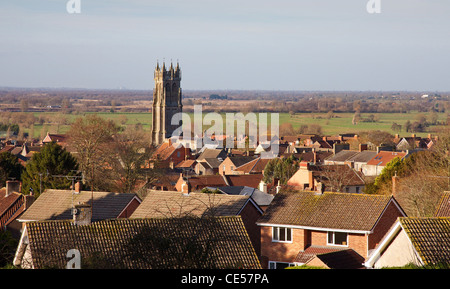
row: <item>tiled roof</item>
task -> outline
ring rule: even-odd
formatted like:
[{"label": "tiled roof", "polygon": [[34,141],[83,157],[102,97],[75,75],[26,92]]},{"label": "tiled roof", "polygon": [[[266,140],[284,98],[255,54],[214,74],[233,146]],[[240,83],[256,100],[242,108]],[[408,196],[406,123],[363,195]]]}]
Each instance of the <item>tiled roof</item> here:
[{"label": "tiled roof", "polygon": [[288,225],[329,229],[338,229],[352,231],[361,231],[368,232],[372,230],[386,207],[392,199],[392,196],[362,194],[340,193],[325,192],[321,195],[314,192],[283,192],[277,194],[264,214],[258,221],[261,225],[267,224],[274,225]]},{"label": "tiled roof", "polygon": [[271,159],[264,159],[259,157],[241,166],[236,168],[235,171],[240,171],[247,174],[252,173],[262,173],[262,172],[265,168],[267,164]]},{"label": "tiled roof", "polygon": [[43,193],[42,193],[19,219],[24,221],[51,220],[59,220],[72,219],[71,211],[72,205],[75,205],[79,203],[91,203],[91,196],[94,199],[92,220],[95,221],[113,218],[117,218],[136,195],[134,194],[123,193],[101,192],[82,191],[78,194],[72,194],[72,190],[47,190]]},{"label": "tiled roof", "polygon": [[442,195],[440,202],[439,202],[437,210],[435,214],[435,217],[450,217],[450,192],[444,192]]},{"label": "tiled roof", "polygon": [[353,162],[364,162],[366,163],[377,155],[377,152],[375,151],[370,151],[367,150],[360,152],[352,157],[349,158],[348,161]]},{"label": "tiled roof", "polygon": [[403,152],[402,152],[381,151],[377,154],[377,155],[367,162],[367,165],[371,165],[384,166],[392,160],[397,157],[401,159],[403,159],[407,154]]},{"label": "tiled roof", "polygon": [[7,197],[6,194],[6,188],[2,188],[1,190],[0,188],[0,230],[6,225],[16,211],[22,206],[23,202],[22,195],[18,193],[14,192],[10,193]]},{"label": "tiled roof", "polygon": [[140,205],[129,218],[144,218],[167,217],[177,217],[189,215],[200,216],[208,215],[217,216],[234,216],[240,213],[240,212],[249,199],[249,196],[199,193],[191,193],[188,195],[179,192],[171,191],[149,191]]},{"label": "tiled roof", "polygon": [[[114,268],[139,269],[203,269],[226,268],[261,268],[259,261],[240,217],[201,218],[132,219],[118,219],[102,221],[83,226],[74,226],[71,221],[43,221],[27,223],[27,232],[34,268],[65,268],[69,259],[65,257],[70,249],[78,249],[81,255],[81,268]],[[94,267],[91,261],[96,261]]]},{"label": "tiled roof", "polygon": [[314,158],[316,161],[317,162],[322,162],[332,155],[333,155],[333,152],[323,151],[317,151],[315,152],[309,151],[307,152],[303,152],[299,154],[298,153],[299,158],[303,161],[314,162]]},{"label": "tiled roof", "polygon": [[226,151],[223,149],[215,149],[205,148],[202,152],[198,157],[197,160],[202,160],[206,158],[220,158],[225,159],[227,155]]},{"label": "tiled roof", "polygon": [[186,179],[190,186],[192,191],[198,191],[206,187],[217,187],[224,186],[228,185],[222,175],[201,175],[197,176],[190,176],[186,178]]},{"label": "tiled roof", "polygon": [[332,156],[328,157],[326,160],[328,161],[343,162],[356,155],[360,152],[359,151],[347,150],[342,150]]},{"label": "tiled roof", "polygon": [[222,159],[218,158],[205,158],[200,162],[202,162],[206,163],[209,167],[214,169],[219,168],[220,164],[222,163]]},{"label": "tiled roof", "polygon": [[299,252],[294,261],[295,262],[306,264],[314,258],[318,258],[331,269],[360,269],[364,267],[362,264],[364,262],[364,258],[354,251],[354,250],[346,248],[333,248],[321,246],[311,246],[302,251]]},{"label": "tiled roof", "polygon": [[156,149],[153,153],[152,156],[153,159],[166,160],[170,158],[174,152],[178,149],[183,148],[183,145],[179,143],[173,144],[169,142],[164,142],[158,147]]},{"label": "tiled roof", "polygon": [[176,165],[176,168],[186,168],[193,167],[193,166],[196,162],[196,160],[183,160],[185,161],[181,161],[180,163]]},{"label": "tiled roof", "polygon": [[351,249],[344,250],[339,251],[322,254],[315,256],[319,259],[331,269],[364,269],[363,263],[365,259],[355,251]]},{"label": "tiled roof", "polygon": [[239,167],[250,162],[254,160],[256,158],[253,156],[235,156],[231,157],[228,157],[230,160],[235,166],[235,167]]},{"label": "tiled roof", "polygon": [[410,218],[403,217],[405,218],[398,218],[401,225],[411,241],[417,252],[420,256],[425,265],[439,264],[443,263],[448,265],[450,262],[450,217],[434,218],[416,218],[408,217]]},{"label": "tiled roof", "polygon": [[258,187],[260,183],[263,178],[263,174],[250,174],[246,175],[224,175],[224,179],[226,177],[227,185],[232,186],[246,186],[254,188],[258,188]]},{"label": "tiled roof", "polygon": [[251,196],[252,199],[260,206],[267,206],[270,204],[274,197],[273,195],[266,193],[263,192],[258,189],[245,186],[225,186],[223,187],[219,187],[218,189],[226,194],[233,195],[240,195]]}]

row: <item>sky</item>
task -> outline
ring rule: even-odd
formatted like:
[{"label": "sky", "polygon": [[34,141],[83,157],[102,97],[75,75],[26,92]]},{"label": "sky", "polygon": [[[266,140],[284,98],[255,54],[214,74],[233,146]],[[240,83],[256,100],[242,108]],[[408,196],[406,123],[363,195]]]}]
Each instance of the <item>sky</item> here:
[{"label": "sky", "polygon": [[[169,65],[178,61],[182,71],[182,89],[187,90],[233,90],[322,91],[450,91],[450,0],[226,0],[79,0],[80,13],[69,13],[66,6],[70,0],[0,0],[0,87],[34,87],[108,89],[124,88],[142,90],[152,89],[154,85],[153,74],[157,61]],[[366,6],[369,1],[378,1],[381,13],[369,13]]]}]

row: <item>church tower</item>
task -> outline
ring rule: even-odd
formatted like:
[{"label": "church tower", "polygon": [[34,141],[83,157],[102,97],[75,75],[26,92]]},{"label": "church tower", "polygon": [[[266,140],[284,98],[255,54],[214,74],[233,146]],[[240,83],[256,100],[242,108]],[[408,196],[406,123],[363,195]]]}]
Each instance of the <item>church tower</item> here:
[{"label": "church tower", "polygon": [[171,125],[172,116],[182,111],[182,93],[180,84],[181,80],[181,71],[178,63],[174,69],[172,62],[169,69],[166,69],[164,61],[161,69],[158,62],[154,74],[154,82],[152,114],[153,119],[152,126],[152,144],[156,146],[162,143],[167,139],[171,137],[174,130],[178,128],[181,124]]}]

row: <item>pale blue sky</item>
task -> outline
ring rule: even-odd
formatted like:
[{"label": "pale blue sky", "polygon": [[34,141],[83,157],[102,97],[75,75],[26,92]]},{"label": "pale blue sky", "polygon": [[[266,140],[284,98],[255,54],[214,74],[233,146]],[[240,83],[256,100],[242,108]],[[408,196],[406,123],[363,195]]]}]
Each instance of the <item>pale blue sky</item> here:
[{"label": "pale blue sky", "polygon": [[67,0],[0,0],[0,86],[38,87],[108,88],[153,89],[153,69],[158,59],[167,63],[179,61],[183,72],[182,87],[186,89],[333,90],[377,90],[450,91],[450,0],[381,0],[381,14],[369,14],[366,10],[367,0],[229,0],[225,1],[203,0],[81,0],[81,14],[69,14],[66,10]]}]

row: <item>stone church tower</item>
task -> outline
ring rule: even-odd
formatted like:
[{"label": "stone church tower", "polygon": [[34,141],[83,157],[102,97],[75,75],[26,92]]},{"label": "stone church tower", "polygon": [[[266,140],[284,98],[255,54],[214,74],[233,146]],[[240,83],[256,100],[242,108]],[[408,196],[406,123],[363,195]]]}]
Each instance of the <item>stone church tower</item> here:
[{"label": "stone church tower", "polygon": [[171,125],[172,116],[182,111],[182,93],[180,84],[181,80],[181,71],[178,62],[175,69],[171,63],[169,70],[166,69],[164,61],[161,69],[158,62],[154,74],[154,78],[155,84],[153,92],[153,98],[152,115],[153,119],[152,126],[152,144],[156,146],[162,143],[167,139],[171,137],[174,130],[178,128],[181,124]]}]

